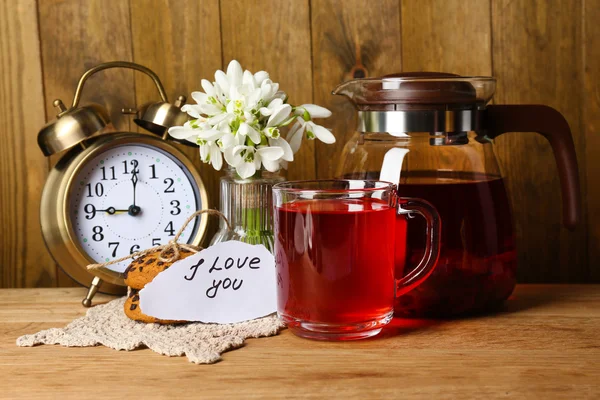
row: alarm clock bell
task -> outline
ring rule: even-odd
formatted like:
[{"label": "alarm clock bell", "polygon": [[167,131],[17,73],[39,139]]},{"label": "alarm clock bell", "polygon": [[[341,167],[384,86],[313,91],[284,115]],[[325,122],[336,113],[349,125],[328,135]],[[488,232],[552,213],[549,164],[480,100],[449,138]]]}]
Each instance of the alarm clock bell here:
[{"label": "alarm clock bell", "polygon": [[38,134],[38,144],[45,156],[49,156],[68,149],[101,132],[110,122],[107,110],[102,105],[94,104],[79,107],[83,87],[87,79],[96,72],[111,68],[127,68],[140,71],[150,76],[156,85],[162,101],[145,104],[138,109],[122,109],[123,113],[136,115],[134,122],[139,126],[152,133],[166,137],[168,128],[182,125],[187,121],[188,115],[180,109],[186,100],[186,96],[179,96],[174,104],[169,103],[164,89],[157,75],[149,69],[141,65],[129,62],[117,61],[101,64],[86,71],[79,80],[71,107],[68,110],[60,99],[56,99],[53,104],[57,108],[58,112],[56,119],[45,125]]},{"label": "alarm clock bell", "polygon": [[[126,114],[135,114],[134,121],[137,125],[150,132],[166,139],[170,127],[184,124],[188,119],[188,115],[180,110],[186,100],[185,96],[179,96],[174,104],[169,103],[164,89],[157,75],[149,69],[141,65],[129,62],[116,61],[100,64],[90,69],[81,76],[77,86],[71,107],[67,108],[60,99],[55,100],[53,104],[58,112],[56,119],[45,125],[38,134],[38,144],[44,155],[49,156],[69,149],[79,145],[85,149],[87,146],[85,141],[90,138],[112,129],[108,112],[103,106],[96,104],[79,106],[83,87],[87,79],[96,72],[110,68],[126,68],[141,71],[152,78],[160,94],[161,101],[148,103],[136,109],[123,109],[122,112]],[[102,280],[99,276],[95,276],[92,281],[88,292],[82,303],[86,307],[91,306],[91,300],[100,287]],[[108,292],[115,293],[119,291],[118,286],[110,285]],[[52,249],[45,236],[48,247],[52,253]],[[187,143],[183,141],[176,141],[182,143]]]}]

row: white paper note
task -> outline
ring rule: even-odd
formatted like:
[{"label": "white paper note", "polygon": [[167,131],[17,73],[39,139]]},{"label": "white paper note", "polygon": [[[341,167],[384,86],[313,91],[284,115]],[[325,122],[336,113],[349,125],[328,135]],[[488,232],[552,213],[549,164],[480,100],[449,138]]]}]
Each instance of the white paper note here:
[{"label": "white paper note", "polygon": [[158,275],[140,291],[140,306],[143,313],[160,319],[188,321],[197,321],[209,323],[234,323],[266,316],[276,311],[276,283],[274,257],[263,245],[252,245],[236,241],[229,241],[216,244],[190,257],[176,262],[169,268]]}]

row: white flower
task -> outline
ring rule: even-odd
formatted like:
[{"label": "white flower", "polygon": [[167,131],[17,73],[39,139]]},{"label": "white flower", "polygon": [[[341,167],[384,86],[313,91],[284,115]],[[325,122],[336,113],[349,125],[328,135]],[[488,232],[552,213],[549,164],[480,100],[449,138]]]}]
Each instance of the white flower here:
[{"label": "white flower", "polygon": [[223,152],[224,150],[229,148],[234,147],[234,146],[243,144],[245,138],[243,136],[239,135],[234,135],[230,132],[223,134],[223,136],[218,140],[217,139],[217,143],[221,148]]},{"label": "white flower", "polygon": [[278,147],[282,149],[283,150],[283,154],[280,158],[285,161],[290,162],[294,160],[294,153],[290,145],[284,138],[280,138],[274,139],[270,138],[268,141],[270,146],[273,147]]},{"label": "white flower", "polygon": [[[265,128],[264,127],[263,132],[268,138],[277,139],[280,137],[280,132],[278,127],[286,121],[291,113],[292,109],[290,105],[286,104],[276,105],[270,115]],[[272,102],[274,102],[279,99],[277,99]]]},{"label": "white flower", "polygon": [[183,127],[171,127],[168,132],[173,137],[177,139],[189,141],[199,145],[200,158],[205,163],[210,163],[216,170],[220,170],[222,166],[222,157],[220,148],[216,142],[223,138],[224,133],[214,129],[208,129],[204,130],[200,128],[197,121],[189,122],[188,120]]},{"label": "white flower", "polygon": [[311,104],[304,104],[295,108],[295,114],[302,116],[307,112],[310,119],[315,118],[327,118],[332,115],[331,111],[323,107],[317,105]]},{"label": "white flower", "polygon": [[335,143],[335,138],[329,130],[312,122],[312,118],[326,118],[332,115],[331,111],[323,107],[312,104],[304,104],[295,108],[294,114],[298,116],[297,121],[290,130],[286,138],[295,154],[298,151],[301,145],[304,134],[306,131],[306,138],[312,140],[316,138],[327,144]]},{"label": "white flower", "polygon": [[261,144],[261,140],[260,133],[246,122],[242,122],[244,123],[241,123],[239,129],[238,128],[237,134],[243,136],[247,136],[251,139],[253,143],[257,144]]},{"label": "white flower", "polygon": [[227,70],[227,78],[231,89],[236,88],[242,84],[243,70],[240,64],[237,60],[232,60],[229,64]]},{"label": "white flower", "polygon": [[252,146],[238,145],[226,149],[224,153],[225,159],[229,165],[235,168],[239,176],[244,179],[248,178],[254,175],[256,170],[260,169],[262,163],[268,171],[276,172],[279,168],[279,164],[277,161],[283,156],[284,152],[280,147],[259,146],[256,148]]},{"label": "white flower", "polygon": [[305,132],[307,139],[311,140],[318,139],[324,143],[329,144],[335,143],[335,136],[325,127],[318,125],[311,121],[305,121],[302,117],[298,117],[295,123],[290,130],[286,138],[295,154],[298,151],[301,145],[304,134]]},{"label": "white flower", "polygon": [[272,82],[270,79],[265,79],[261,84],[260,88],[261,92],[260,98],[266,103],[269,103],[275,96],[278,93],[279,85],[280,84]]},{"label": "white flower", "polygon": [[209,141],[199,140],[198,143],[199,143],[200,159],[205,163],[210,163],[215,170],[220,170],[222,166],[222,155],[220,147],[213,141]]},{"label": "white flower", "polygon": [[331,132],[331,131],[324,127],[320,125],[318,125],[311,121],[305,122],[306,135],[308,139],[312,139],[317,138],[324,143],[328,144],[332,144],[336,141],[335,137]]},{"label": "white flower", "polygon": [[260,114],[264,116],[271,116],[275,110],[283,105],[283,100],[281,99],[274,99],[265,107],[261,107],[259,110]]},{"label": "white flower", "polygon": [[184,126],[177,126],[169,128],[168,133],[176,139],[183,140],[187,140],[196,144],[196,140],[198,131],[192,128]]},{"label": "white flower", "polygon": [[259,88],[262,84],[262,82],[270,78],[269,74],[265,71],[260,71],[254,74],[254,79],[256,83],[256,84]]},{"label": "white flower", "polygon": [[[236,60],[229,62],[226,72],[218,70],[215,74],[214,82],[203,79],[201,83],[203,91],[195,91],[190,95],[196,104],[187,104],[182,107],[182,111],[187,112],[193,119],[180,127],[169,128],[169,134],[177,139],[189,141],[198,144],[202,161],[211,164],[216,169],[221,169],[223,158],[243,178],[252,177],[260,167],[270,171],[278,171],[282,165],[286,169],[288,162],[294,161],[294,155],[301,146],[303,135],[310,139],[317,138],[326,143],[332,143],[336,140],[327,129],[313,122],[313,118],[326,118],[332,115],[330,111],[317,105],[307,104],[295,107],[287,103],[287,95],[279,89],[279,84],[272,81],[268,73],[264,71],[255,72],[245,71]],[[283,131],[289,129],[285,140],[282,136]],[[295,120],[297,121],[291,128],[287,126]]]},{"label": "white flower", "polygon": [[169,128],[168,131],[169,134],[176,139],[183,140],[187,140],[194,143],[197,143],[197,138],[200,131],[199,130],[200,127],[206,127],[205,118],[199,117],[198,119],[190,121],[185,122],[183,126],[177,126]]}]

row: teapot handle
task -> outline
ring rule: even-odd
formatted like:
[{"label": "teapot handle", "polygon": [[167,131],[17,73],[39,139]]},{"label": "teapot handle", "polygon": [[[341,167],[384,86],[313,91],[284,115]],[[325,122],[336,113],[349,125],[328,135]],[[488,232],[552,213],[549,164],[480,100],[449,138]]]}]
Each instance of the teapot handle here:
[{"label": "teapot handle", "polygon": [[569,126],[562,114],[553,108],[543,105],[490,105],[486,108],[484,122],[488,137],[492,139],[506,132],[536,132],[542,135],[549,141],[557,163],[561,187],[563,203],[563,224],[572,231],[578,223],[580,218],[580,186],[575,148]]}]

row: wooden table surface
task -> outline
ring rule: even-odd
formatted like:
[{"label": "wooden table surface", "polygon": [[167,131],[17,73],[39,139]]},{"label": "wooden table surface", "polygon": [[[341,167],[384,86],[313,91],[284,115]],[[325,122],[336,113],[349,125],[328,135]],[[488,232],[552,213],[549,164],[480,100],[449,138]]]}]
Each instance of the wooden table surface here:
[{"label": "wooden table surface", "polygon": [[[232,398],[415,398],[483,398],[498,397],[539,398],[600,398],[600,285],[520,285],[504,311],[495,315],[451,321],[396,320],[377,338],[362,341],[338,343],[309,341],[295,337],[287,330],[274,337],[248,340],[245,347],[224,354],[223,361],[213,365],[190,364],[185,357],[165,357],[146,349],[127,352],[100,347],[88,348],[64,348],[60,346],[16,347],[15,341],[18,336],[53,327],[61,327],[86,311],[80,304],[85,289],[0,289],[0,398],[103,398],[120,397],[145,399],[157,397]],[[98,296],[96,301],[107,301],[110,296]]]}]

